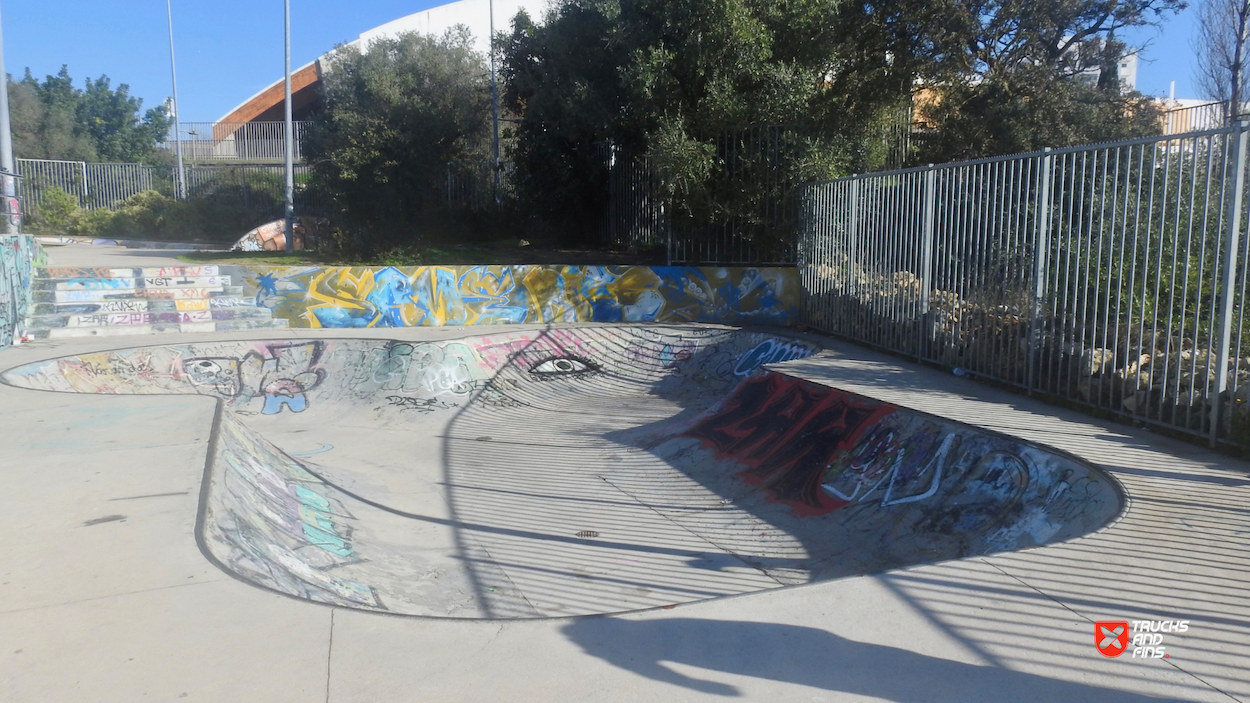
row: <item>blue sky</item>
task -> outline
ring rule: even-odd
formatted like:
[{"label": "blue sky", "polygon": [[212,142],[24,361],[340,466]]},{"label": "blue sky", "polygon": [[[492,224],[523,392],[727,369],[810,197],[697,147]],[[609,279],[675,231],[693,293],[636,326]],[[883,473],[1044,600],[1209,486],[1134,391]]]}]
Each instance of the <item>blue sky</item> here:
[{"label": "blue sky", "polygon": [[[171,95],[165,0],[10,0],[2,4],[4,59],[7,72],[19,77],[27,66],[40,78],[66,64],[80,86],[84,77],[108,74],[115,85],[123,82],[150,107]],[[282,75],[282,0],[216,0],[192,2],[173,0],[174,25],[182,119],[190,121],[217,119]],[[311,61],[340,42],[356,39],[364,31],[394,19],[444,3],[440,0],[354,0],[292,0],[292,62],[295,67]],[[1192,87],[1192,38],[1195,7],[1191,7],[1158,29],[1145,29],[1125,38],[1135,43],[1149,42],[1140,65],[1138,89],[1149,94],[1166,96],[1170,80],[1177,82],[1177,98],[1196,97]]]}]

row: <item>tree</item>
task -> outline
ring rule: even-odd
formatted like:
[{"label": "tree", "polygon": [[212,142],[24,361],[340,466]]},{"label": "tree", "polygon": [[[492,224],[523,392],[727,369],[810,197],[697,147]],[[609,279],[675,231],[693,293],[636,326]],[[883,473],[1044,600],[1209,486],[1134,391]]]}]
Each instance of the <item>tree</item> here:
[{"label": "tree", "polygon": [[1045,147],[1060,147],[1135,138],[1159,133],[1161,110],[1155,102],[1136,93],[1124,93],[1113,73],[1116,62],[1110,62],[1094,81],[1059,73],[1045,66],[1019,66],[981,82],[960,81],[941,86],[937,92],[939,100],[924,107],[924,114],[930,128],[919,136],[920,159],[934,163],[1040,150]]},{"label": "tree", "polygon": [[[570,238],[596,237],[605,199],[605,143],[626,158],[644,155],[660,176],[678,216],[702,225],[746,218],[771,196],[772,186],[870,166],[873,156],[859,145],[885,114],[908,97],[916,54],[925,48],[914,38],[917,22],[900,21],[895,14],[871,14],[869,4],[856,6],[829,0],[568,0],[554,5],[540,27],[523,14],[517,16],[504,50],[505,105],[520,117],[514,150],[522,200],[536,215],[549,219]],[[779,161],[763,154],[779,144],[789,154]],[[768,144],[754,144],[757,134],[767,134]],[[886,0],[887,7],[906,0]]]},{"label": "tree", "polygon": [[76,88],[66,66],[57,74],[38,82],[28,69],[22,81],[8,81],[15,155],[22,158],[128,162],[141,162],[155,158],[157,146],[166,137],[171,121],[163,106],[141,113],[143,100],[129,95],[129,85],[121,84],[114,90],[107,75],[94,80],[87,79],[83,91]]},{"label": "tree", "polygon": [[1226,103],[1229,120],[1235,121],[1241,118],[1246,100],[1246,77],[1250,46],[1250,0],[1204,0],[1200,11],[1195,48],[1198,59],[1196,77],[1199,89],[1203,91],[1206,97]]},{"label": "tree", "polygon": [[94,80],[86,79],[86,89],[79,95],[76,111],[77,122],[93,142],[99,159],[105,162],[126,162],[143,161],[151,155],[157,144],[165,140],[172,122],[163,105],[146,111],[141,122],[138,116],[142,108],[142,99],[129,95],[129,85],[121,84],[114,90],[110,88],[110,80],[106,75]]},{"label": "tree", "polygon": [[518,197],[529,213],[561,230],[589,236],[588,228],[596,226],[606,199],[605,159],[598,144],[614,136],[622,143],[637,147],[641,139],[641,125],[632,119],[628,94],[616,71],[627,59],[623,42],[607,40],[614,32],[614,10],[601,3],[567,3],[550,12],[543,27],[537,26],[523,10],[514,18],[511,36],[506,40],[500,77],[504,85],[500,100],[507,111],[522,116],[513,131],[511,158],[515,161]]},{"label": "tree", "polygon": [[930,86],[936,96],[925,108],[924,116],[931,129],[925,137],[921,157],[933,161],[969,158],[1157,134],[1159,109],[1139,94],[1122,90],[1114,68],[1130,49],[1115,39],[1116,31],[1152,23],[1185,7],[1184,0],[1041,0],[1024,4],[991,0],[950,0],[945,12],[960,20],[946,36],[934,39],[941,46]]},{"label": "tree", "polygon": [[331,55],[321,83],[321,109],[313,118],[302,149],[315,175],[316,186],[328,193],[337,210],[335,222],[357,234],[359,243],[377,247],[421,239],[421,225],[442,202],[447,164],[451,161],[482,158],[489,127],[489,74],[484,57],[473,49],[471,34],[460,26],[437,38],[409,32],[393,38],[375,40],[363,51],[354,46],[339,46]]}]

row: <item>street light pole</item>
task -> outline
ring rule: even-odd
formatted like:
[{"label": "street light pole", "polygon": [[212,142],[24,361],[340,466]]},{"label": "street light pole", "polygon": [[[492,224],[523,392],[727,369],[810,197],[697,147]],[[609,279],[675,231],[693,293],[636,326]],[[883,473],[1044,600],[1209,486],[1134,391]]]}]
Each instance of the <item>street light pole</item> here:
[{"label": "street light pole", "polygon": [[175,127],[175,143],[178,166],[178,172],[177,197],[181,200],[186,199],[186,180],[181,140],[180,115],[178,100],[176,76],[176,69],[174,55],[174,37],[173,32],[171,0],[167,0],[167,11],[170,47],[171,74],[173,94],[173,108]]},{"label": "street light pole", "polygon": [[3,219],[3,233],[7,235],[15,235],[19,233],[20,217],[20,206],[16,196],[16,187],[15,166],[12,148],[9,113],[9,106],[7,86],[7,74],[4,69],[2,36],[0,36],[0,79],[5,83],[0,89],[0,187],[0,195],[3,199],[3,211],[0,215]]},{"label": "street light pole", "polygon": [[285,176],[285,252],[290,253],[294,251],[293,225],[294,219],[293,190],[294,186],[293,169],[293,139],[290,43],[290,0],[284,0],[284,26],[285,54],[284,91],[284,154]]},{"label": "street light pole", "polygon": [[491,71],[491,87],[493,130],[493,166],[492,170],[493,176],[492,184],[495,203],[499,205],[500,199],[501,180],[500,167],[499,118],[498,96],[496,63],[494,11],[493,0],[489,0],[490,24],[490,35],[488,44],[490,53]]}]

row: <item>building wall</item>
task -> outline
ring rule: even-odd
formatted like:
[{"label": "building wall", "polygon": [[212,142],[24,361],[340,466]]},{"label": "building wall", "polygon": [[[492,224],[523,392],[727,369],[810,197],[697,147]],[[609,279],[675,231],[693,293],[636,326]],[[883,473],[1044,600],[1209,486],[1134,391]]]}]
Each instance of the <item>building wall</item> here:
[{"label": "building wall", "polygon": [[[476,49],[484,54],[489,52],[492,0],[460,0],[403,17],[362,33],[358,41],[363,52],[371,41],[381,38],[392,38],[403,32],[414,31],[429,35],[440,35],[456,25],[465,25],[474,37]],[[548,0],[494,0],[493,5],[495,31],[510,31],[512,18],[523,8],[534,22],[540,23],[548,4]]]},{"label": "building wall", "polygon": [[800,291],[797,268],[738,268],[557,266],[520,266],[344,267],[221,267],[221,273],[243,284],[259,305],[271,308],[275,317],[288,319],[292,327],[356,328],[561,322],[697,322],[731,324],[792,324],[797,318]]},{"label": "building wall", "polygon": [[[541,23],[549,0],[460,0],[402,17],[362,33],[358,38],[347,43],[366,51],[370,43],[378,39],[391,38],[405,32],[418,32],[423,34],[439,36],[456,25],[465,25],[473,35],[476,50],[489,56],[489,41],[493,8],[494,29],[498,32],[510,32],[512,19],[523,8],[536,23]],[[283,81],[280,77],[275,83],[250,98],[220,118],[219,123],[282,120]],[[293,73],[293,111],[303,118],[302,112],[313,104],[324,56]]]}]

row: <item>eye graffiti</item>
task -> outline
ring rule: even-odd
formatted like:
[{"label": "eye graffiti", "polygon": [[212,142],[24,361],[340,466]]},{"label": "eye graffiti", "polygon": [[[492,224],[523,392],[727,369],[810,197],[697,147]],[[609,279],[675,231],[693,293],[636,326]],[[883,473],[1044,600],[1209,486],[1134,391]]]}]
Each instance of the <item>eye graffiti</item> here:
[{"label": "eye graffiti", "polygon": [[597,373],[600,369],[598,364],[586,358],[574,356],[559,356],[549,358],[539,362],[530,367],[529,374],[536,379],[546,380],[576,376],[582,376]]}]

